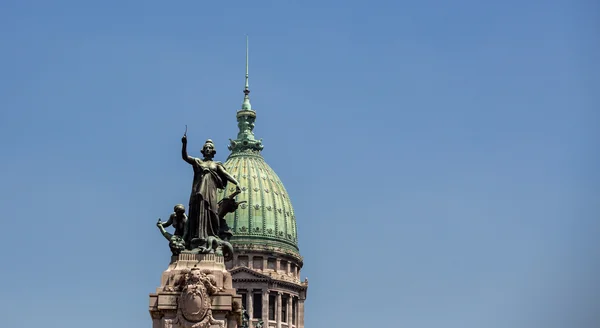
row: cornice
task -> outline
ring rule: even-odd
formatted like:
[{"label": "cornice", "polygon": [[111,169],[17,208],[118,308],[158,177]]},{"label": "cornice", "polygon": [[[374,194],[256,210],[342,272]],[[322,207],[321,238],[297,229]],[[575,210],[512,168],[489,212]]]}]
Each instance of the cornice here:
[{"label": "cornice", "polygon": [[[299,292],[299,293],[307,290],[308,284],[303,282],[297,283],[278,279],[275,277],[263,274],[246,267],[236,267],[228,271],[231,273],[233,282],[259,282],[266,283],[274,287],[281,287]],[[252,277],[248,277],[240,278],[235,275],[241,273],[246,273],[252,275]]]}]

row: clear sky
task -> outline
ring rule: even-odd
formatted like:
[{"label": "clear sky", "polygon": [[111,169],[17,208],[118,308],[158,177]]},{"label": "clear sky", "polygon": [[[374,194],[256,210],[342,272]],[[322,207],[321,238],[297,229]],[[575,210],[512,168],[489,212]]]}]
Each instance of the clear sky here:
[{"label": "clear sky", "polygon": [[264,156],[283,181],[295,206],[301,252],[306,261],[301,278],[309,277],[306,328],[360,327],[461,328],[599,327],[600,317],[600,199],[599,112],[600,4],[595,1],[477,1],[203,1],[46,1],[4,0],[0,2],[0,212],[4,232],[0,242],[0,315],[3,327],[151,327],[147,296],[158,286],[161,273],[167,266],[171,252],[154,224],[159,216],[166,219],[175,203],[187,203],[193,174],[180,157],[180,138],[188,124],[189,152],[196,155],[207,137],[216,141],[217,160],[226,161],[228,139],[236,136],[235,112],[242,104],[245,34],[250,34],[250,84],[252,104],[258,115],[255,134],[265,142]]}]

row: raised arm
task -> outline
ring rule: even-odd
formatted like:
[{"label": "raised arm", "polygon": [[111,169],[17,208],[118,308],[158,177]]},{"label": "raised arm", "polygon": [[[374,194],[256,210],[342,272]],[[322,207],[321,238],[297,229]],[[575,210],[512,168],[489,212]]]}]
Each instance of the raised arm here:
[{"label": "raised arm", "polygon": [[160,219],[159,217],[157,224],[156,224],[159,229],[161,233],[166,239],[170,241],[172,234],[168,233],[164,228]]},{"label": "raised arm", "polygon": [[193,158],[188,156],[187,151],[187,137],[184,135],[181,140],[182,140],[182,159],[188,163],[192,165],[193,165],[194,161],[194,159]]}]

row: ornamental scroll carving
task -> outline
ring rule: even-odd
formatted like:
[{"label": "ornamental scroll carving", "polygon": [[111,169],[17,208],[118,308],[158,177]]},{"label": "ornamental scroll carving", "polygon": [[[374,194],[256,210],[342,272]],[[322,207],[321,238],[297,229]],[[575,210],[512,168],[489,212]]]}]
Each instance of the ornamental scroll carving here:
[{"label": "ornamental scroll carving", "polygon": [[226,327],[224,320],[215,320],[212,315],[211,306],[211,295],[215,294],[218,290],[217,284],[214,276],[210,274],[210,270],[201,270],[197,268],[193,268],[190,270],[184,270],[184,274],[178,284],[181,292],[178,302],[178,307],[177,316],[175,320],[176,327],[191,328],[207,328],[212,325],[217,325],[222,328]]}]

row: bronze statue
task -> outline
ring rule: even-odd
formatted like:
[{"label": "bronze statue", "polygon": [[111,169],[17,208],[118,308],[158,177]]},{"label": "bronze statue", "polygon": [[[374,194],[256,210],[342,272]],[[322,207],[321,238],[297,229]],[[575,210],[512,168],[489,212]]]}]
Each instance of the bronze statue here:
[{"label": "bronze statue", "polygon": [[233,183],[236,187],[236,192],[241,192],[238,181],[226,171],[223,165],[220,162],[212,161],[216,151],[213,143],[210,139],[206,141],[201,151],[203,159],[188,156],[187,151],[187,138],[185,134],[182,138],[182,156],[183,160],[190,164],[194,170],[194,174],[191,193],[189,203],[189,212],[186,230],[183,237],[188,249],[194,249],[199,248],[201,251],[212,248],[208,245],[209,237],[218,237],[220,230],[220,224],[217,189],[225,189],[227,182]]},{"label": "bronze statue", "polygon": [[247,201],[236,202],[234,198],[242,191],[236,191],[229,196],[224,198],[219,201],[218,216],[220,220],[220,226],[219,237],[223,240],[229,241],[233,235],[233,234],[224,217],[229,213],[233,213],[238,208],[240,204],[245,203]]},{"label": "bronze statue", "polygon": [[177,235],[170,234],[170,233],[166,231],[160,218],[159,218],[157,223],[156,224],[159,229],[161,233],[169,242],[169,246],[173,255],[175,256],[179,254],[184,250],[185,250],[185,243],[182,237]]},{"label": "bronze statue", "polygon": [[163,223],[161,222],[163,228],[166,228],[172,225],[175,229],[173,235],[180,236],[178,237],[183,237],[185,228],[187,221],[187,217],[185,213],[185,208],[182,204],[174,205],[174,212],[170,216],[167,222]]}]

